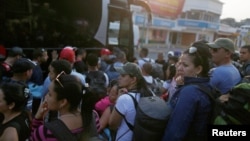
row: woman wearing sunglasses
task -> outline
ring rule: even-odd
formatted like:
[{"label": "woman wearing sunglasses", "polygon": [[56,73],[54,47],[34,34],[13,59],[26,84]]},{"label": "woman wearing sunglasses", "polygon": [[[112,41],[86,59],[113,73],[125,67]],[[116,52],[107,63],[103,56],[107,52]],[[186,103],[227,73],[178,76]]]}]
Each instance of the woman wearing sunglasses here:
[{"label": "woman wearing sunglasses", "polygon": [[178,86],[177,90],[172,97],[169,103],[168,103],[172,109],[172,112],[169,120],[164,134],[163,141],[175,141],[188,140],[205,141],[207,138],[206,134],[207,130],[207,126],[208,121],[209,113],[211,109],[211,104],[209,98],[209,96],[199,89],[197,85],[200,85],[211,88],[209,85],[209,78],[208,74],[209,70],[209,49],[201,46],[193,46],[183,52],[176,66],[176,70],[179,75],[179,79],[177,80],[181,85]]},{"label": "woman wearing sunglasses", "polygon": [[[53,80],[49,87],[49,92],[46,96],[44,102],[40,106],[36,115],[32,122],[32,141],[41,140],[48,140],[52,141],[61,140],[57,136],[53,130],[48,129],[47,123],[43,126],[43,119],[45,115],[48,110],[53,111],[57,111],[59,115],[57,120],[63,123],[74,136],[78,138],[83,138],[83,132],[85,136],[86,135],[90,134],[91,130],[92,120],[92,111],[94,106],[94,102],[92,98],[95,95],[87,89],[83,89],[80,81],[76,77],[72,75],[68,75],[62,72]],[[79,110],[79,105],[81,105],[81,110]],[[55,129],[59,131],[59,128]],[[50,121],[53,122],[55,121]]]},{"label": "woman wearing sunglasses", "polygon": [[132,98],[130,97],[133,96],[138,102],[140,98],[140,97],[144,97],[151,96],[154,94],[148,89],[147,84],[143,76],[140,68],[137,64],[128,62],[129,63],[124,64],[124,66],[120,68],[116,68],[120,75],[118,79],[118,87],[119,85],[118,97],[109,119],[109,128],[114,131],[118,131],[117,132],[115,141],[131,141],[133,136],[133,131],[129,128],[128,124],[134,125],[136,110],[134,106],[134,102]]}]

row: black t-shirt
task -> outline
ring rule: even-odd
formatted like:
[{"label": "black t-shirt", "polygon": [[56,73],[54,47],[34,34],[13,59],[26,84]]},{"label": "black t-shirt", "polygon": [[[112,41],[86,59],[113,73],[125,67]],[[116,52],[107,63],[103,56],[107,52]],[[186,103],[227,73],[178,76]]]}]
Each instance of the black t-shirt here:
[{"label": "black t-shirt", "polygon": [[23,111],[22,113],[11,120],[4,124],[2,124],[3,119],[1,117],[0,130],[0,135],[1,137],[5,129],[9,127],[13,127],[16,128],[18,135],[19,141],[24,141],[29,138],[31,131],[31,129],[29,117],[27,113],[28,112]]}]

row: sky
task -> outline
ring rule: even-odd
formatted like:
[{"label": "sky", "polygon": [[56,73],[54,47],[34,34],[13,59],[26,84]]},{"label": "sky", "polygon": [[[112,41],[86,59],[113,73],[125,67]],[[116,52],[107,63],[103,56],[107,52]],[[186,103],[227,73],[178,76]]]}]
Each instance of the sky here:
[{"label": "sky", "polygon": [[250,0],[219,0],[224,3],[222,11],[221,19],[228,18],[234,18],[238,23],[241,20],[243,20],[247,18],[250,18]]}]

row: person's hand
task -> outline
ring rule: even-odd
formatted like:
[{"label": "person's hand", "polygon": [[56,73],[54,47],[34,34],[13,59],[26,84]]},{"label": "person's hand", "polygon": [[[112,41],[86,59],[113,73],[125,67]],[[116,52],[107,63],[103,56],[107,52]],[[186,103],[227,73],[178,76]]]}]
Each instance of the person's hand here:
[{"label": "person's hand", "polygon": [[184,85],[184,80],[183,76],[178,76],[176,79],[176,84],[179,85]]},{"label": "person's hand", "polygon": [[44,115],[48,112],[48,105],[46,100],[44,101],[42,101],[37,112],[35,116],[36,119],[43,119]]},{"label": "person's hand", "polygon": [[223,103],[227,102],[229,100],[229,96],[231,95],[228,94],[224,94],[220,96],[219,99],[220,102]]},{"label": "person's hand", "polygon": [[122,88],[118,90],[118,96],[122,95],[123,94],[128,92],[129,91],[125,88]]}]

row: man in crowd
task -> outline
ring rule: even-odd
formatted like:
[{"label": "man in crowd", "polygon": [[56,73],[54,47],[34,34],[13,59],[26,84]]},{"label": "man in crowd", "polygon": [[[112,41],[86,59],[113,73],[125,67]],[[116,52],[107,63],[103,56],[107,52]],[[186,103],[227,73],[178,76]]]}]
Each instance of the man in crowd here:
[{"label": "man in crowd", "polygon": [[242,69],[241,67],[241,72],[242,76],[250,76],[250,45],[244,45],[246,46],[242,46],[240,49],[240,60],[243,64]]},{"label": "man in crowd", "polygon": [[210,48],[211,53],[212,57],[212,61],[215,65],[215,66],[211,71],[211,73],[210,84],[218,89],[222,94],[226,94],[230,89],[241,81],[241,76],[239,72],[235,66],[232,63],[231,57],[235,50],[233,41],[227,38],[219,38],[214,41],[215,42],[209,43],[208,44],[208,45]]}]

